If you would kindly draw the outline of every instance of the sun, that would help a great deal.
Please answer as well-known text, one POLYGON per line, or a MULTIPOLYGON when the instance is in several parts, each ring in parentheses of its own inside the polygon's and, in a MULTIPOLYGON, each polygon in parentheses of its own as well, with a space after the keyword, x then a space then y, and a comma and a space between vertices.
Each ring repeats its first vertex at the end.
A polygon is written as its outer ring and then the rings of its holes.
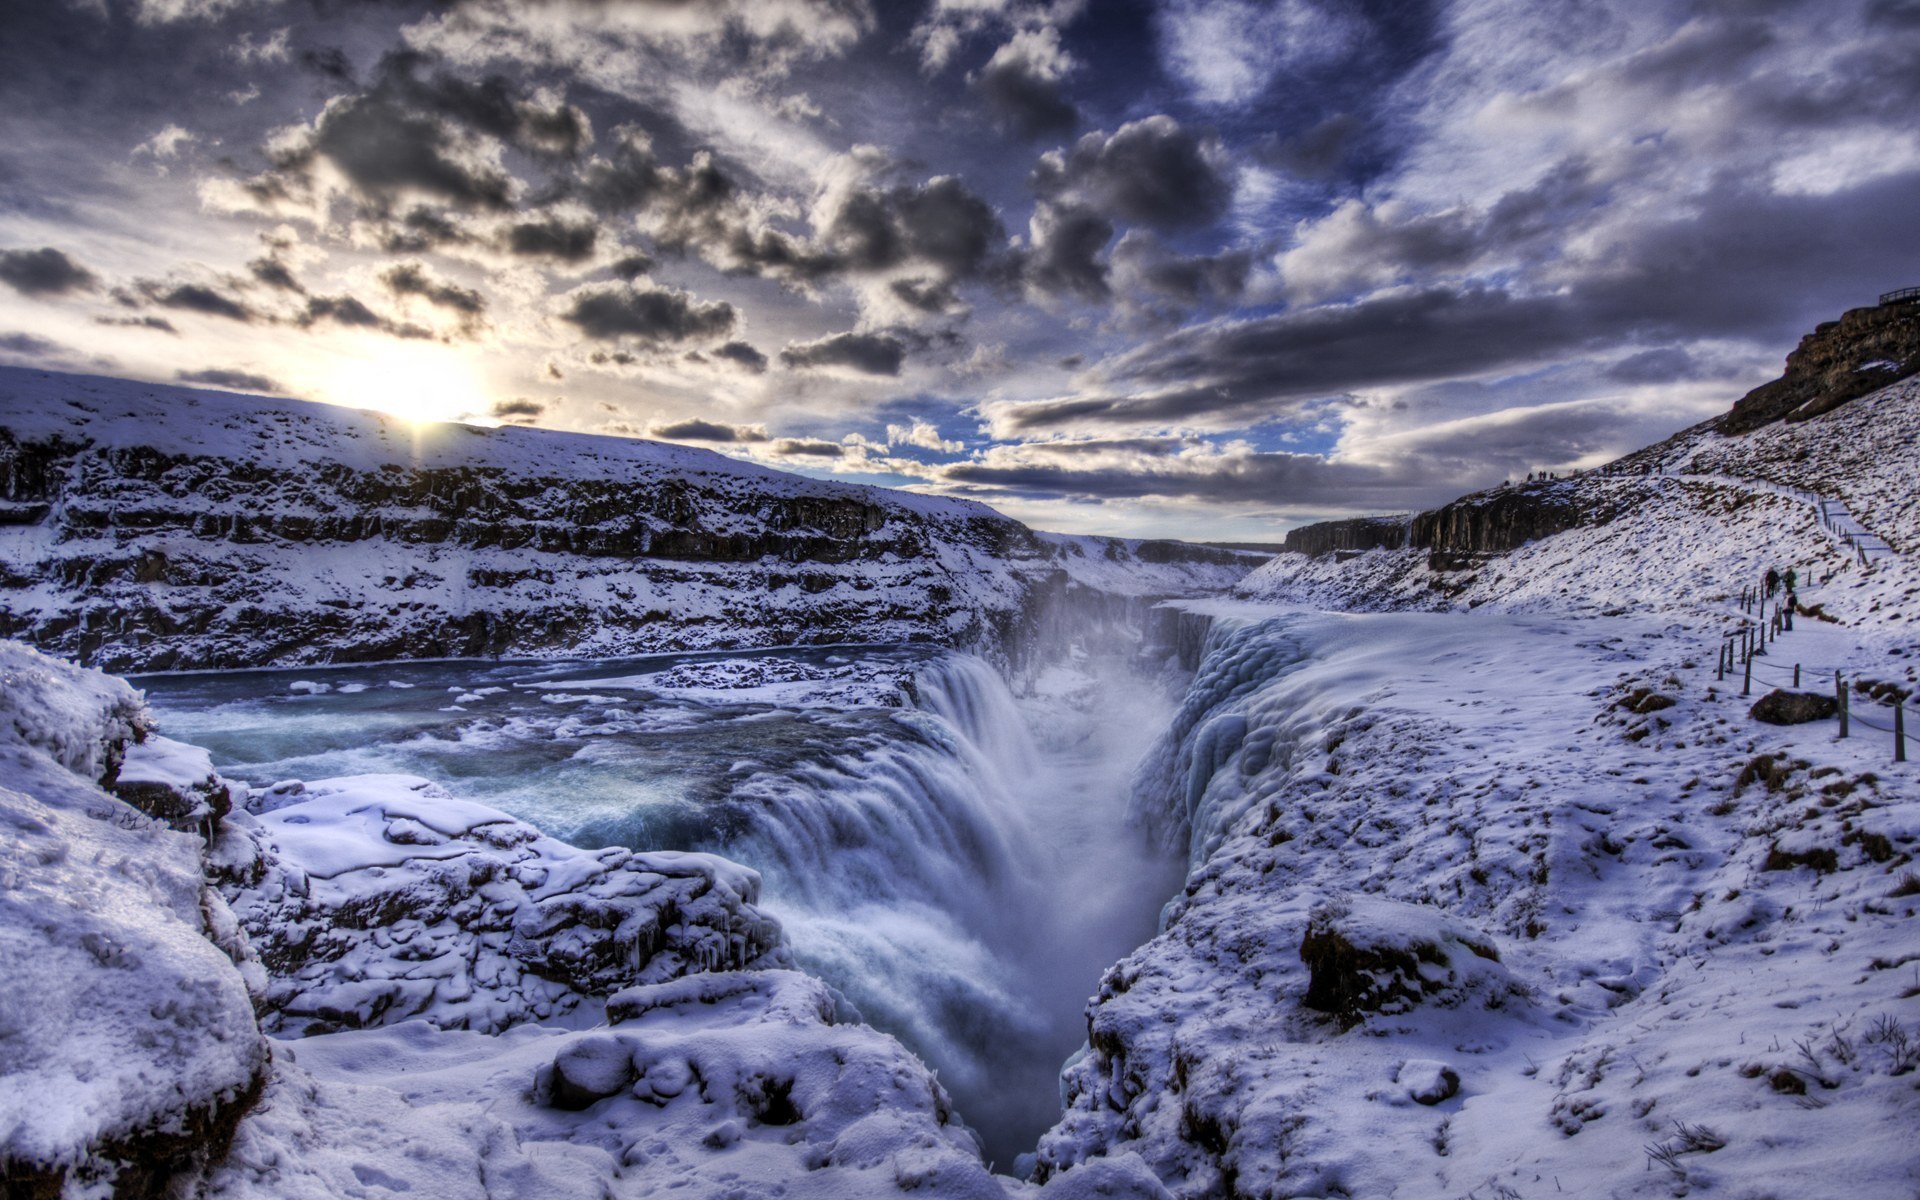
POLYGON ((365 354, 342 357, 327 374, 322 390, 325 399, 335 404, 384 412, 416 424, 450 421, 479 415, 486 410, 485 389, 475 365, 458 351, 434 346, 391 346, 365 354))

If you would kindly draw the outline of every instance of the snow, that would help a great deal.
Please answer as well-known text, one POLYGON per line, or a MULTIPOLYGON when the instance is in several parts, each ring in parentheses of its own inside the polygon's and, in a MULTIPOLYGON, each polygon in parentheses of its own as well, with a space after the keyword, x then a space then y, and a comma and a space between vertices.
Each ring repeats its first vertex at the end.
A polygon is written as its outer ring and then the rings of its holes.
POLYGON ((367 775, 276 786, 249 797, 250 814, 235 814, 214 853, 225 865, 223 889, 251 941, 275 972, 266 996, 265 1027, 279 1033, 317 1032, 421 1019, 442 1027, 494 1032, 525 1021, 563 1018, 626 983, 670 978, 688 971, 789 963, 778 922, 757 908, 760 877, 744 867, 707 854, 577 849, 486 805, 459 799, 424 779, 400 775, 367 775))
POLYGON ((211 756, 207 750, 149 733, 141 742, 128 747, 117 775, 117 784, 145 784, 187 792, 205 784, 216 775, 211 756))
POLYGON ((0 1165, 0 1172, 30 1182, 33 1171, 66 1173, 72 1186, 109 1186, 123 1164, 166 1153, 155 1140, 176 1137, 189 1147, 257 1085, 267 1057, 255 1024, 241 945, 224 905, 202 879, 198 840, 155 823, 98 787, 144 721, 137 695, 123 682, 61 664, 14 642, 0 642, 0 945, 0 1165))

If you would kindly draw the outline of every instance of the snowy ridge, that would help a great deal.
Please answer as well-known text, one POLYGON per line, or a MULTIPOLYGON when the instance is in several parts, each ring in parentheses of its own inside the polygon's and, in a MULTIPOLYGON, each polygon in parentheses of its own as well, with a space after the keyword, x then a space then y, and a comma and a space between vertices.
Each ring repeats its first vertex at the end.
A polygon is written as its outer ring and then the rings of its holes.
POLYGON ((1028 630, 1051 616, 1110 625, 1137 619, 1135 600, 1222 591, 1259 557, 1199 547, 1109 539, 1043 537, 979 504, 793 476, 700 450, 627 439, 447 424, 416 427, 386 416, 292 401, 0 367, 0 631, 107 668, 149 670, 420 658, 610 656, 667 650, 845 642, 926 642, 974 647, 1004 663, 1019 663, 1036 649, 1028 630))

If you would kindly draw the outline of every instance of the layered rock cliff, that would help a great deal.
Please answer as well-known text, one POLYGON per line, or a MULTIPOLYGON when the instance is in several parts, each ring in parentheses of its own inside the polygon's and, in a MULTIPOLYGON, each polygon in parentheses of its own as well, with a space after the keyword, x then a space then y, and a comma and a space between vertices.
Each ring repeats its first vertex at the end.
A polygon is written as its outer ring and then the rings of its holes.
POLYGON ((377 413, 116 380, 0 368, 0 633, 114 670, 146 670, 439 657, 593 655, 798 643, 930 641, 972 646, 1009 661, 1031 650, 1026 631, 1071 612, 1133 613, 1138 598, 1224 588, 1258 558, 1194 545, 1040 535, 981 504, 802 478, 691 448, 538 430, 409 424, 377 413))
POLYGON ((1804 421, 1920 372, 1920 303, 1908 302, 1849 310, 1837 321, 1820 324, 1789 354, 1783 376, 1748 393, 1715 423, 1719 433, 1744 434, 1778 420, 1804 421))

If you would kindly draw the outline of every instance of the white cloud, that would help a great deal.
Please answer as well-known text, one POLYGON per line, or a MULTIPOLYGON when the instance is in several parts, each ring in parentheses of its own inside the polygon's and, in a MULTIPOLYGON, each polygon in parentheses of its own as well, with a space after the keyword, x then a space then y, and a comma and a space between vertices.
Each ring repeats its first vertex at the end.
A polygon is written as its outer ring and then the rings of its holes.
POLYGON ((1171 0, 1156 14, 1162 59, 1169 71, 1186 82, 1194 99, 1213 105, 1238 105, 1259 97, 1282 71, 1335 61, 1349 53, 1366 33, 1365 25, 1341 8, 1309 0, 1275 0, 1269 4, 1251 0, 1171 0))

